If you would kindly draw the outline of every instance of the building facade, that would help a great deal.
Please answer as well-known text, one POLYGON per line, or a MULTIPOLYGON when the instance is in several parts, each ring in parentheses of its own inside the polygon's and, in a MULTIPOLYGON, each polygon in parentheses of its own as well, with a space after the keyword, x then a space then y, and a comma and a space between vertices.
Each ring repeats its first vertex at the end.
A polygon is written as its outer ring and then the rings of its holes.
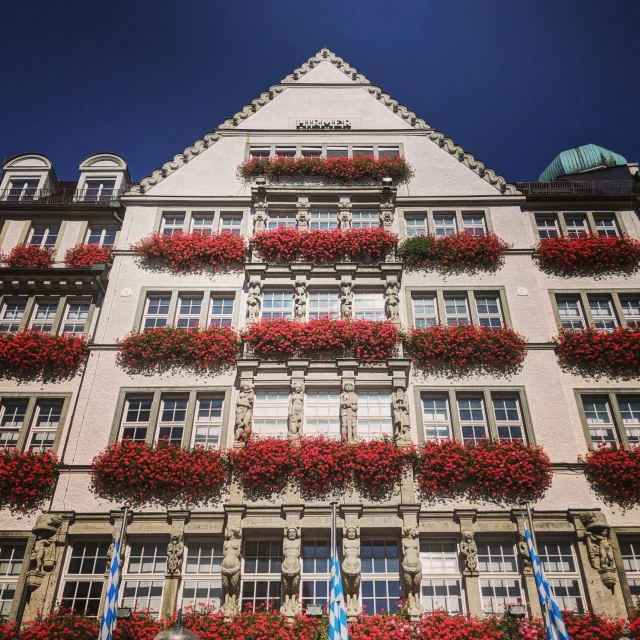
MULTIPOLYGON (((578 191, 570 181, 554 190, 540 183, 510 184, 325 49, 142 182, 132 185, 124 160, 115 154, 99 154, 81 162, 78 183, 59 183, 49 159, 36 153, 18 156, 5 163, 0 202, 2 252, 24 243, 55 248, 57 257, 79 242, 115 246, 113 265, 71 270, 58 261, 49 269, 2 268, 1 332, 42 327, 42 331, 83 333, 91 339, 88 361, 76 377, 56 382, 0 380, 1 437, 6 446, 54 449, 63 464, 48 511, 25 516, 0 515, 0 614, 26 619, 61 602, 96 616, 101 611, 110 544, 122 518, 121 505, 96 498, 90 489, 90 462, 110 444, 126 436, 153 443, 164 436, 184 446, 237 447, 236 410, 240 388, 247 386, 253 395, 253 435, 287 437, 290 394, 300 393, 302 435, 341 435, 341 394, 347 390, 357 396, 356 439, 394 437, 393 406, 399 392, 408 398, 410 441, 417 445, 431 439, 519 439, 543 445, 553 463, 553 484, 534 512, 539 550, 560 607, 626 616, 640 592, 640 514, 608 508, 589 488, 578 460, 594 444, 614 441, 627 446, 640 441, 640 381, 587 380, 559 368, 553 341, 561 326, 636 326, 640 319, 640 277, 564 278, 543 273, 531 258, 539 238, 587 231, 640 237, 634 165, 625 166, 628 186, 578 191), (117 364, 118 340, 149 327, 211 325, 243 328, 259 318, 315 318, 346 311, 356 318, 393 320, 401 327, 470 323, 515 329, 528 340, 523 370, 509 377, 474 375, 453 379, 416 372, 401 351, 381 364, 368 365, 353 358, 262 360, 245 351, 232 370, 213 377, 177 370, 151 375, 129 373, 117 364), (266 263, 253 253, 242 269, 179 275, 143 264, 130 247, 152 233, 227 231, 250 239, 254 231, 287 226, 312 229, 384 227, 404 238, 429 232, 439 237, 463 229, 479 235, 491 230, 511 245, 501 270, 473 275, 406 270, 393 257, 381 263, 266 263), (244 180, 236 170, 245 159, 265 157, 365 157, 404 157, 415 170, 410 181, 337 185, 314 179, 244 180), (605 583, 589 548, 589 522, 609 539, 615 558, 614 576, 605 583)), ((522 546, 523 525, 518 512, 481 503, 423 501, 409 473, 391 499, 380 502, 351 490, 338 504, 339 540, 346 556, 360 560, 350 613, 393 609, 409 587, 402 554, 417 537, 421 567, 418 607, 482 615, 521 600, 539 614, 534 578, 522 546)), ((249 500, 235 482, 219 505, 172 511, 153 506, 130 513, 123 573, 123 603, 166 614, 195 602, 219 606, 224 597, 221 568, 225 536, 240 547, 240 603, 256 605, 283 597, 283 554, 291 536, 300 547, 301 569, 297 600, 302 606, 327 602, 330 503, 305 501, 292 489, 271 500, 249 500)))

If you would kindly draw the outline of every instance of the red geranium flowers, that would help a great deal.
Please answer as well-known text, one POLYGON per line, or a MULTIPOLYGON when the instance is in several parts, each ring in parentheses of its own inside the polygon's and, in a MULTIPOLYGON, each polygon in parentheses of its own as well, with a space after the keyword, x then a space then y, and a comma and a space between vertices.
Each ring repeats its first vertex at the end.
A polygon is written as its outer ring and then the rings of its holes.
POLYGON ((112 259, 112 249, 109 247, 102 247, 98 244, 92 243, 90 244, 78 244, 66 251, 65 258, 65 265, 70 268, 91 268, 94 264, 101 263, 110 263, 112 259))
POLYGON ((49 451, 38 452, 34 451, 21 451, 17 449, 0 449, 0 508, 8 508, 13 513, 27 513, 43 507, 45 502, 51 498, 57 475, 56 466, 57 460, 54 454, 49 451))
POLYGON ((39 245, 16 245, 7 256, 1 259, 8 267, 15 268, 49 268, 53 266, 54 250, 48 247, 41 248, 39 245))
POLYGON ((602 446, 589 453, 583 460, 586 464, 585 475, 591 487, 604 502, 610 505, 617 505, 627 510, 640 504, 640 447, 636 446, 627 449, 609 446, 602 446))

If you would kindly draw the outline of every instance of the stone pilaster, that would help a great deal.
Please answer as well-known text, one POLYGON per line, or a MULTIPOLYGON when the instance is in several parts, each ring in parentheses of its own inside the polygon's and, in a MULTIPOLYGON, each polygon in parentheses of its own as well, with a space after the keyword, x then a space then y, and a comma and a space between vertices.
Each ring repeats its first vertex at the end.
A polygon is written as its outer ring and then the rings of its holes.
POLYGON ((338 208, 338 217, 340 229, 347 230, 351 228, 352 218, 352 204, 349 196, 340 197, 338 208))
POLYGON ((360 551, 360 530, 359 521, 362 514, 362 504, 341 504, 340 511, 344 522, 342 546, 343 555, 342 570, 343 583, 347 614, 348 620, 352 621, 363 611, 360 599, 361 568, 360 551))
POLYGON ((265 199, 254 203, 254 210, 253 229, 254 233, 265 230, 267 225, 268 215, 268 204, 265 199))
POLYGON ((182 568, 184 556, 184 530, 190 515, 190 511, 167 511, 167 521, 170 526, 170 530, 169 541, 167 547, 167 564, 165 572, 165 580, 161 612, 162 617, 171 616, 177 607, 177 600, 182 572, 182 568))
POLYGON ((482 604, 477 557, 477 548, 474 537, 477 511, 472 509, 460 509, 454 511, 454 518, 459 523, 461 540, 460 547, 461 549, 463 572, 468 611, 471 615, 480 617, 483 615, 482 604))
POLYGON ((519 537, 518 544, 520 570, 523 578, 526 600, 531 612, 532 617, 542 618, 542 614, 535 578, 525 537, 524 530, 524 526, 521 511, 514 509, 511 513, 511 520, 517 524, 519 537))
POLYGON ((291 619, 295 617, 300 611, 299 594, 301 570, 301 529, 300 522, 304 509, 302 504, 289 504, 282 507, 283 516, 285 521, 283 544, 282 581, 282 599, 281 613, 291 619))
POLYGON ((419 523, 420 504, 400 504, 399 510, 403 520, 402 555, 401 570, 400 574, 403 598, 407 605, 408 613, 412 620, 418 620, 424 611, 421 600, 421 591, 422 569, 420 558, 419 523))
POLYGON ((299 196, 296 205, 296 219, 299 230, 306 230, 309 228, 310 214, 310 203, 308 197, 299 196))
POLYGON ((230 618, 239 610, 240 604, 241 582, 242 527, 242 522, 246 507, 240 504, 225 504, 224 508, 226 516, 225 537, 223 548, 223 559, 221 567, 222 586, 223 596, 221 608, 226 618, 230 618))

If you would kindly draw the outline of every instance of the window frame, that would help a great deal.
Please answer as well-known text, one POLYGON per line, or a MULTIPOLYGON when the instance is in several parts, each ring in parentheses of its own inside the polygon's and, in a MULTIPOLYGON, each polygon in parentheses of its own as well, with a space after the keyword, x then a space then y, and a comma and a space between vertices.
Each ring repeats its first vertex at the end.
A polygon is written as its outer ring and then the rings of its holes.
MULTIPOLYGON (((492 611, 485 609, 482 603, 484 597, 482 592, 483 586, 482 584, 483 580, 492 582, 495 580, 517 580, 520 591, 521 604, 528 605, 525 584, 520 567, 520 555, 516 540, 506 535, 503 537, 498 537, 494 536, 485 538, 476 538, 476 543, 478 547, 482 544, 489 546, 499 544, 502 546, 510 544, 513 552, 513 557, 515 565, 515 571, 482 571, 480 568, 480 549, 478 549, 478 577, 482 610, 484 615, 499 614, 504 614, 507 610, 499 611, 492 611)), ((510 605, 513 601, 507 598, 510 605)), ((491 553, 487 557, 492 558, 491 553)))
POLYGON ((474 214, 483 216, 485 233, 493 232, 493 227, 491 222, 490 211, 489 207, 462 207, 454 206, 450 207, 415 206, 401 207, 397 209, 400 229, 400 237, 405 238, 415 236, 407 236, 406 216, 413 216, 424 215, 426 218, 426 234, 435 235, 434 213, 439 214, 450 214, 454 216, 455 220, 455 230, 459 232, 465 230, 464 219, 465 216, 469 216, 474 214))
MULTIPOLYGON (((177 601, 183 609, 189 605, 185 603, 184 598, 185 582, 209 582, 209 590, 211 587, 211 583, 216 581, 220 583, 220 606, 223 604, 224 598, 222 591, 222 575, 220 570, 217 574, 213 572, 206 573, 194 572, 187 572, 189 555, 189 551, 204 543, 219 543, 221 556, 213 555, 210 557, 223 559, 222 549, 224 541, 221 536, 202 537, 194 536, 185 538, 185 547, 182 560, 181 575, 180 585, 177 596, 177 601)), ((198 600, 197 591, 195 601, 190 605, 196 607, 198 603, 204 600, 198 600)), ((215 610, 220 610, 218 606, 215 610)))
MULTIPOLYGON (((382 542, 385 544, 385 551, 390 542, 396 541, 398 569, 398 573, 389 572, 387 561, 391 556, 384 556, 385 560, 385 572, 380 572, 376 571, 366 572, 362 566, 361 570, 360 601, 362 604, 365 599, 376 599, 375 588, 373 598, 365 598, 363 594, 363 587, 365 582, 382 582, 386 583, 393 582, 396 575, 400 591, 399 601, 401 599, 402 591, 402 585, 400 577, 400 571, 402 559, 402 554, 401 541, 397 539, 394 535, 384 534, 382 531, 377 534, 362 536, 360 543, 360 554, 361 564, 364 565, 363 559, 368 559, 370 556, 363 556, 362 549, 365 544, 369 544, 373 545, 382 542)), ((380 610, 367 612, 368 615, 376 615, 380 610)), ((389 608, 385 610, 389 613, 399 610, 389 608)), ((389 595, 385 599, 390 600, 389 595)), ((371 555, 372 559, 377 556, 371 555)))
POLYGON ((620 211, 615 210, 599 211, 579 209, 573 210, 553 210, 545 211, 541 209, 539 210, 530 211, 530 218, 536 244, 541 239, 538 230, 537 219, 545 217, 548 218, 555 217, 557 221, 559 235, 563 237, 568 237, 569 235, 566 223, 566 217, 586 216, 588 232, 595 235, 599 235, 597 227, 595 222, 596 218, 610 217, 614 220, 618 235, 619 237, 627 234, 626 229, 620 211))
POLYGON ((0 536, 0 546, 4 545, 15 547, 20 546, 24 547, 24 554, 22 560, 22 566, 17 576, 0 576, 0 583, 6 585, 12 584, 15 585, 15 589, 10 608, 8 614, 6 614, 9 619, 14 619, 20 607, 24 591, 26 587, 25 583, 26 575, 29 569, 29 558, 32 551, 35 540, 17 536, 15 532, 8 532, 0 536))
POLYGON ((542 559, 541 546, 546 543, 557 544, 567 544, 570 546, 574 565, 574 572, 554 572, 544 569, 545 576, 550 584, 552 592, 561 609, 566 608, 559 602, 559 597, 554 592, 554 588, 550 582, 554 580, 577 580, 579 589, 583 612, 587 610, 589 605, 580 563, 579 555, 574 540, 569 539, 565 536, 543 536, 538 539, 538 554, 540 557, 540 561, 544 568, 544 563, 542 559))
POLYGON ((213 206, 205 207, 158 207, 153 229, 154 233, 162 233, 164 215, 171 215, 184 214, 184 220, 182 226, 182 233, 188 233, 192 232, 192 219, 193 215, 209 215, 213 217, 213 222, 212 231, 215 233, 222 231, 222 218, 225 216, 235 216, 241 219, 240 228, 240 236, 246 236, 248 233, 248 225, 250 216, 248 207, 240 206, 222 206, 215 204, 213 206))
MULTIPOLYGON (((609 290, 597 289, 550 289, 549 293, 555 320, 558 328, 562 327, 562 319, 559 313, 558 306, 558 298, 577 299, 581 307, 582 313, 582 318, 588 327, 595 327, 595 322, 590 305, 590 299, 608 299, 611 305, 617 327, 626 327, 630 326, 624 312, 621 300, 629 298, 636 298, 640 299, 640 290, 636 289, 628 289, 614 288, 609 290)), ((640 322, 640 316, 638 316, 638 322, 640 322)))
POLYGON ((162 581, 162 593, 160 597, 160 608, 157 612, 152 609, 147 609, 139 608, 143 611, 149 611, 153 618, 159 619, 162 613, 162 605, 166 590, 166 584, 165 575, 167 559, 166 548, 169 541, 158 536, 150 535, 149 537, 135 536, 131 540, 127 540, 121 574, 121 585, 118 606, 131 606, 129 605, 124 605, 124 587, 127 581, 136 582, 157 582, 162 581), (131 557, 132 544, 148 544, 159 545, 163 549, 158 557, 165 559, 165 568, 160 572, 153 572, 148 574, 142 573, 129 573, 129 565, 131 557), (148 575, 148 580, 143 577, 148 575))
MULTIPOLYGON (((419 551, 422 570, 422 576, 420 588, 420 598, 421 604, 423 599, 422 589, 425 581, 432 580, 457 580, 460 588, 460 596, 459 596, 461 607, 458 614, 462 615, 466 615, 467 611, 467 604, 466 581, 462 570, 460 558, 460 544, 457 537, 421 536, 419 540, 420 544, 419 551), (456 573, 447 571, 428 573, 425 569, 424 563, 425 559, 423 555, 425 553, 422 549, 423 544, 427 545, 436 544, 453 544, 454 548, 454 553, 457 569, 456 573)), ((430 610, 425 607, 425 612, 430 610)), ((455 615, 453 612, 449 615, 455 615)), ((434 608, 433 611, 438 610, 434 608)))
MULTIPOLYGON (((245 599, 243 595, 244 588, 244 584, 248 582, 256 582, 278 583, 280 590, 277 606, 278 610, 282 601, 282 575, 281 568, 283 560, 283 539, 272 536, 248 535, 242 539, 241 573, 242 579, 241 590, 239 596, 240 610, 244 608, 245 599), (280 545, 280 552, 278 556, 274 555, 264 556, 269 558, 269 573, 263 573, 258 571, 249 573, 246 569, 246 562, 248 555, 246 551, 246 547, 248 543, 254 543, 258 544, 268 542, 271 550, 271 544, 280 545), (271 571, 271 562, 279 557, 280 567, 277 573, 271 571)), ((254 587, 254 595, 252 598, 252 607, 256 599, 254 587)), ((254 556, 259 559, 262 556, 254 556)))
POLYGON ((302 537, 300 555, 301 567, 299 597, 299 601, 302 607, 306 607, 309 603, 318 604, 319 599, 316 592, 315 583, 326 582, 327 586, 327 595, 326 602, 322 605, 325 610, 329 603, 330 595, 330 560, 331 552, 329 539, 319 534, 311 534, 302 537), (313 544, 315 550, 319 545, 326 544, 328 549, 327 564, 327 572, 305 572, 304 567, 304 558, 313 559, 315 569, 318 557, 324 561, 324 556, 319 556, 315 554, 312 556, 305 556, 304 547, 305 544, 309 545, 313 544), (306 583, 314 583, 314 596, 303 597, 303 585, 306 583))
MULTIPOLYGON (((372 148, 374 157, 379 158, 379 149, 387 150, 392 147, 398 149, 398 156, 404 157, 404 144, 401 142, 374 142, 370 143, 364 142, 357 143, 345 142, 322 142, 315 141, 291 143, 279 142, 270 142, 260 143, 255 141, 250 143, 245 143, 245 159, 249 160, 252 156, 251 152, 252 148, 256 150, 264 150, 269 149, 269 156, 261 156, 275 158, 276 156, 276 147, 280 148, 295 149, 295 155, 291 157, 299 158, 303 157, 302 150, 314 149, 321 148, 321 157, 326 158, 329 147, 334 148, 347 148, 347 157, 352 158, 354 149, 358 149, 366 147, 372 148)), ((324 133, 333 133, 330 131, 324 131, 324 133)))

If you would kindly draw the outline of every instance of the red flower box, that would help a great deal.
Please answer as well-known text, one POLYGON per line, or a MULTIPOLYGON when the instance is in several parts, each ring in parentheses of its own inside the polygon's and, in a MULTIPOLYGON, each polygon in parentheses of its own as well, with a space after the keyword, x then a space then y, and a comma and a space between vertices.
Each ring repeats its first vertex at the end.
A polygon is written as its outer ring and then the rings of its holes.
POLYGON ((382 262, 397 244, 397 235, 387 231, 380 227, 368 228, 343 230, 339 229, 325 230, 300 230, 293 228, 284 228, 256 232, 252 240, 253 246, 260 257, 267 262, 285 261, 290 262, 298 260, 315 263, 332 263, 340 261, 369 262, 382 262))
POLYGON ((46 247, 42 248, 36 245, 16 245, 7 256, 1 259, 9 268, 49 268, 53 266, 53 262, 54 250, 46 247))
POLYGON ((220 328, 211 326, 203 329, 195 328, 188 329, 169 327, 145 330, 141 333, 133 332, 117 344, 119 349, 117 360, 119 365, 133 372, 158 372, 176 369, 190 369, 203 373, 220 373, 233 365, 237 356, 239 345, 239 338, 237 332, 231 328, 220 328))
POLYGON ((481 235, 475 235, 468 232, 462 232, 437 238, 433 235, 416 236, 409 238, 402 243, 398 250, 398 258, 409 267, 436 270, 445 273, 464 273, 473 274, 481 271, 493 272, 503 266, 507 249, 511 246, 493 233, 488 233, 481 235))
POLYGON ((29 330, 12 334, 6 333, 0 334, 0 376, 7 378, 40 379, 50 381, 73 377, 87 357, 87 343, 85 338, 74 334, 56 335, 29 330))
POLYGON ((340 157, 336 158, 309 157, 297 158, 278 157, 270 158, 256 158, 245 161, 238 167, 238 174, 246 180, 256 176, 263 176, 272 181, 277 181, 289 177, 324 177, 328 182, 343 183, 349 183, 367 181, 380 181, 385 177, 390 177, 401 183, 408 182, 414 174, 412 167, 407 162, 404 157, 383 157, 366 156, 357 158, 340 157))
POLYGON ((193 233, 177 233, 171 236, 159 234, 152 235, 133 245, 132 249, 145 261, 160 260, 173 272, 180 273, 207 270, 219 270, 223 268, 229 268, 237 264, 242 264, 246 261, 247 247, 243 237, 225 232, 208 235, 193 233))
POLYGON ((426 499, 439 501, 447 499, 454 499, 467 493, 469 479, 468 460, 468 451, 459 440, 446 439, 439 442, 426 441, 417 452, 414 473, 414 477, 419 489, 426 499))
POLYGON ((229 482, 229 475, 226 457, 221 451, 199 447, 185 448, 163 441, 153 445, 128 439, 112 444, 92 461, 91 475, 92 489, 98 497, 117 502, 126 502, 133 506, 148 504, 157 504, 162 506, 203 504, 217 501, 229 482))
POLYGON ((617 505, 626 510, 640 504, 640 447, 636 446, 626 449, 603 445, 579 460, 586 463, 585 474, 590 486, 603 501, 610 505, 617 505))
POLYGON ((268 359, 307 358, 328 358, 349 355, 365 362, 369 362, 393 357, 396 346, 401 341, 401 335, 395 323, 384 321, 350 320, 335 320, 326 318, 305 322, 282 319, 264 320, 250 326, 242 334, 243 341, 249 345, 256 357, 268 359))
POLYGON ((107 247, 102 247, 94 242, 90 244, 78 244, 66 251, 65 258, 65 266, 71 268, 91 268, 98 263, 111 263, 112 259, 112 249, 107 247))
POLYGON ((564 276, 588 276, 599 275, 628 274, 636 272, 640 265, 640 242, 627 236, 615 237, 603 237, 592 234, 587 234, 576 237, 563 236, 556 238, 542 239, 536 248, 534 258, 541 270, 550 274, 564 276))
POLYGON ((56 464, 57 460, 55 455, 49 451, 40 452, 30 451, 22 451, 15 449, 1 449, 0 454, 0 508, 7 508, 13 513, 20 513, 25 514, 41 508, 52 496, 57 476, 56 464))
POLYGON ((413 328, 404 338, 404 345, 416 368, 426 372, 442 372, 450 376, 477 373, 496 375, 511 375, 519 371, 526 356, 526 340, 516 332, 510 329, 495 331, 490 328, 469 325, 440 325, 429 327, 413 328))
POLYGON ((561 367, 568 371, 584 377, 598 378, 603 376, 626 380, 632 380, 640 378, 640 329, 620 327, 612 331, 607 331, 591 327, 581 330, 561 329, 557 340, 556 353, 561 367))

